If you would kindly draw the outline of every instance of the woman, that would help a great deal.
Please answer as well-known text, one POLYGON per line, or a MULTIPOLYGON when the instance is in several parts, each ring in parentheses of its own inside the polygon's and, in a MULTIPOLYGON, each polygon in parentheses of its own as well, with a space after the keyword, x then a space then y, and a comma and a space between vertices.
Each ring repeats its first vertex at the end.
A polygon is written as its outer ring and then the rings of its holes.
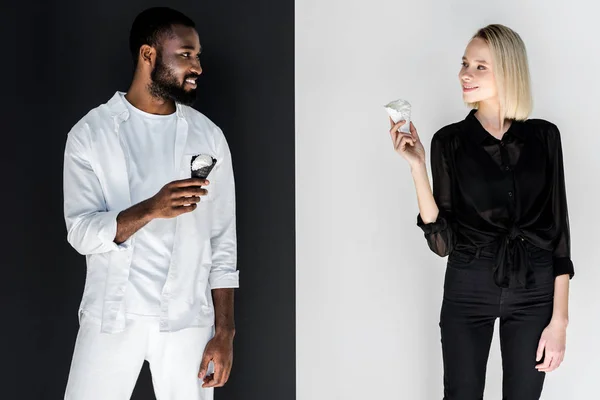
POLYGON ((442 128, 432 137, 431 154, 433 193, 427 175, 424 149, 414 125, 410 125, 411 134, 398 132, 404 121, 393 124, 390 131, 395 149, 410 165, 416 188, 420 212, 416 222, 424 231, 429 247, 440 256, 448 256, 440 321, 444 367, 444 400, 474 400, 483 398, 487 360, 496 317, 500 319, 500 335, 503 369, 503 399, 540 399, 546 372, 554 371, 563 361, 568 317, 568 282, 575 272, 570 257, 570 238, 560 136, 556 126, 547 121, 527 119, 532 107, 528 66, 525 46, 517 33, 502 25, 490 25, 478 31, 466 47, 459 75, 464 100, 472 109, 465 120, 442 128))

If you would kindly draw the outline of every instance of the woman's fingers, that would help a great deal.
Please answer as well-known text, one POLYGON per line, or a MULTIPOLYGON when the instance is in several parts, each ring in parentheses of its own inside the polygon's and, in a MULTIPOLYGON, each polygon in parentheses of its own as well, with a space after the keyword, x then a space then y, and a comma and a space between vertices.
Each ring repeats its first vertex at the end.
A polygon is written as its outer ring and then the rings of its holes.
POLYGON ((417 141, 421 139, 420 138, 416 129, 414 125, 411 120, 410 125, 410 130, 411 134, 417 141))
POLYGON ((394 124, 392 119, 390 118, 391 127, 390 132, 395 131, 399 131, 400 127, 404 126, 406 121, 405 120, 401 120, 397 122, 399 123, 394 124))
POLYGON ((408 134, 401 134, 403 135, 399 135, 399 139, 400 139, 396 148, 397 149, 399 148, 401 151, 405 151, 406 147, 406 145, 414 146, 415 144, 415 139, 410 136, 412 135, 408 134))
POLYGON ((398 131, 399 130, 392 129, 390 132, 391 137, 394 144, 394 148, 397 148, 400 142, 400 141, 403 137, 407 137, 409 139, 414 143, 415 141, 411 134, 406 133, 398 131))

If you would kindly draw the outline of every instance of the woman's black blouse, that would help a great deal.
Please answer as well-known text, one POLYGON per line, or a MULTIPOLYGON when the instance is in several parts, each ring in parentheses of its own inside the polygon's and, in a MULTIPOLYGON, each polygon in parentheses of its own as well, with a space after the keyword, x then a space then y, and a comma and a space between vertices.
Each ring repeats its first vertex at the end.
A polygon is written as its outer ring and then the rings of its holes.
POLYGON ((422 228, 431 250, 443 257, 455 250, 479 254, 479 250, 486 249, 496 253, 494 277, 497 285, 503 287, 529 287, 535 280, 531 265, 531 251, 547 251, 551 257, 555 276, 568 274, 573 278, 574 270, 570 255, 570 235, 560 133, 555 124, 542 120, 514 121, 501 140, 488 133, 474 115, 477 110, 472 110, 465 120, 445 127, 435 134, 431 143, 431 161, 433 181, 433 195, 440 211, 436 222, 427 224, 418 216, 417 225, 422 228))

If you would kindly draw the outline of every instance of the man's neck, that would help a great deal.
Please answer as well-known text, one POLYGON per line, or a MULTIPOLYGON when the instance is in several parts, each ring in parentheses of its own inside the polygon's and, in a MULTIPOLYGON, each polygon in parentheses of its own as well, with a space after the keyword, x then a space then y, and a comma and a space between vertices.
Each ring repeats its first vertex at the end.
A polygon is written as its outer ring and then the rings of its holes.
POLYGON ((152 96, 147 89, 147 85, 141 82, 134 80, 131 85, 125 96, 128 102, 138 109, 150 114, 161 115, 168 115, 174 113, 176 109, 175 101, 169 100, 159 99, 152 96))

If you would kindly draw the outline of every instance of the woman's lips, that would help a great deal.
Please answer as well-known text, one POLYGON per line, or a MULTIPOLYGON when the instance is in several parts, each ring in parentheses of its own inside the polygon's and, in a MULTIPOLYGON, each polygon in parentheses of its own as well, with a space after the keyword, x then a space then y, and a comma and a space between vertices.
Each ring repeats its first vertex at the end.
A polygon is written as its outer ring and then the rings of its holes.
POLYGON ((478 87, 476 86, 470 86, 463 85, 463 92, 466 93, 472 92, 478 89, 478 87))

